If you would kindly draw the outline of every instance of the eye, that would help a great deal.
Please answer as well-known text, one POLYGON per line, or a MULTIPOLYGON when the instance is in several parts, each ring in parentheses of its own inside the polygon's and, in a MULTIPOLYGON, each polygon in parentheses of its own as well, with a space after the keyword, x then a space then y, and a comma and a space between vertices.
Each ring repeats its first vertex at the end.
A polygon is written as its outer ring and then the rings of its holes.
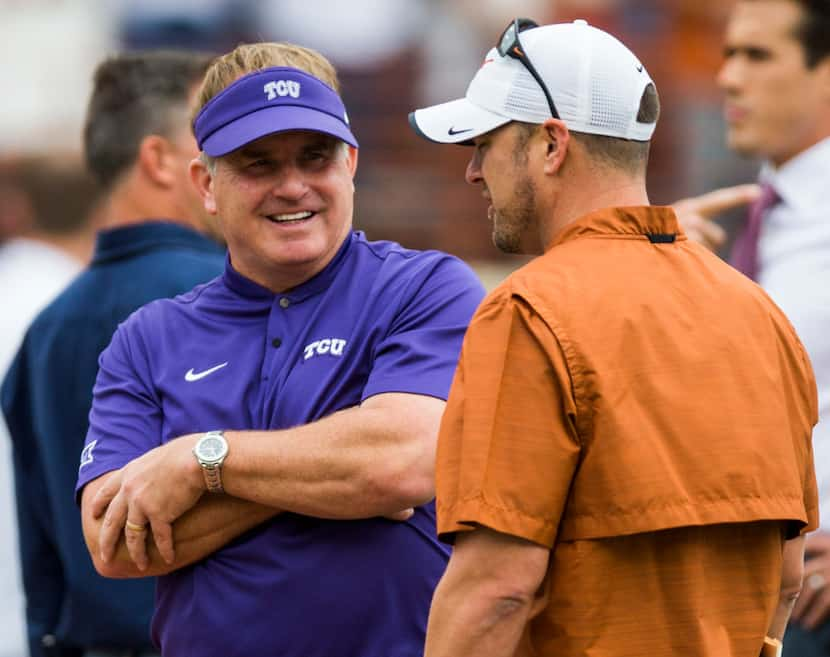
POLYGON ((260 158, 256 159, 253 159, 244 164, 244 170, 253 173, 260 173, 269 171, 275 167, 274 161, 266 158, 260 158))
POLYGON ((770 51, 762 48, 755 48, 751 47, 746 49, 746 54, 749 59, 755 61, 764 61, 770 59, 771 55, 770 51))
POLYGON ((332 155, 333 149, 327 145, 317 145, 309 148, 303 151, 302 157, 303 161, 311 163, 318 162, 322 162, 331 159, 332 155))
POLYGON ((479 157, 483 156, 490 143, 485 139, 475 140, 474 145, 475 155, 479 157))

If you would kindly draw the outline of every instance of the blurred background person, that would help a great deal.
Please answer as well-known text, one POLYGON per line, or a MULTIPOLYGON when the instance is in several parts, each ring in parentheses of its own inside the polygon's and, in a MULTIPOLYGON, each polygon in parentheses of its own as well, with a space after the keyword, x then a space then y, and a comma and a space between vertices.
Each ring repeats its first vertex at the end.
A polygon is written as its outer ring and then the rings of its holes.
POLYGON ((358 229, 417 248, 440 248, 474 263, 489 285, 523 262, 524 258, 500 254, 479 229, 478 195, 457 185, 456 173, 465 163, 462 149, 451 149, 438 163, 408 128, 405 117, 411 107, 434 103, 461 88, 480 65, 480 57, 498 30, 517 14, 543 22, 568 21, 582 16, 598 27, 613 31, 654 64, 651 73, 663 92, 667 119, 659 128, 650 166, 650 192, 655 203, 667 203, 703 190, 748 179, 754 174, 753 165, 728 152, 723 142, 720 96, 712 81, 720 62, 719 38, 729 3, 720 0, 359 0, 345 4, 336 0, 217 0, 165 3, 158 0, 7 0, 0 5, 0 49, 7 48, 10 60, 32 34, 46 37, 45 49, 62 40, 69 41, 59 54, 70 70, 59 77, 41 58, 16 62, 10 83, 19 92, 0 108, 0 149, 43 143, 46 130, 53 140, 77 135, 78 96, 85 98, 89 91, 77 71, 89 70, 107 48, 194 47, 213 52, 227 51, 227 41, 285 40, 312 44, 343 72, 343 98, 352 111, 355 128, 372 147, 364 149, 356 183, 367 192, 357 203, 358 229), (430 199, 429 210, 424 212, 424 198, 430 199))
POLYGON ((154 580, 116 581, 103 579, 94 571, 85 546, 73 493, 78 458, 83 446, 99 354, 105 348, 118 323, 143 304, 160 297, 175 296, 221 273, 225 250, 206 236, 220 237, 188 178, 188 163, 199 153, 189 125, 189 105, 211 58, 205 55, 168 51, 121 55, 106 59, 96 70, 84 131, 86 164, 104 195, 99 210, 104 229, 99 232, 91 265, 35 319, 2 387, 2 404, 12 440, 30 655, 34 657, 53 655, 139 655, 151 650, 149 621, 153 604, 154 580))
MULTIPOLYGON (((92 242, 91 218, 94 194, 91 182, 76 159, 39 156, 14 157, 0 164, 0 307, 0 378, 4 374, 31 320, 77 273, 88 258, 92 242)), ((0 417, 0 601, 0 657, 19 657, 25 653, 24 600, 21 583, 10 447, 5 423, 0 417)))
POLYGON ((825 0, 742 0, 734 5, 726 30, 724 62, 716 81, 724 91, 728 146, 741 155, 763 160, 758 189, 749 193, 746 187, 729 189, 680 203, 681 216, 691 235, 716 248, 726 240, 726 234, 710 221, 724 205, 745 203, 751 196, 755 198, 735 239, 729 258, 733 265, 762 286, 781 307, 795 327, 810 356, 817 381, 820 419, 814 434, 815 459, 820 496, 821 522, 819 531, 808 535, 804 585, 785 639, 784 654, 793 657, 830 656, 830 450, 830 217, 826 205, 826 188, 830 175, 830 4, 825 0))

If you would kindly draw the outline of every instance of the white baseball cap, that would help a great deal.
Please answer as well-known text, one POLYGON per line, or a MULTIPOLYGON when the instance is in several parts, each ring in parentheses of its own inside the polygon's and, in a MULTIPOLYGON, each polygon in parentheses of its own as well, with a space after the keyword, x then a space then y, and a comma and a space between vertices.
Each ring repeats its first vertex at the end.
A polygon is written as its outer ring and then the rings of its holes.
MULTIPOLYGON (((580 19, 573 22, 534 27, 520 31, 522 53, 544 82, 556 112, 571 131, 638 141, 649 141, 657 123, 643 123, 636 121, 642 96, 647 86, 654 83, 638 58, 618 39, 580 19)), ((410 123, 417 133, 429 140, 441 143, 463 143, 512 121, 540 124, 552 116, 550 104, 542 87, 523 62, 513 56, 501 55, 497 47, 487 53, 483 64, 470 83, 464 98, 417 110, 408 115, 410 123)))

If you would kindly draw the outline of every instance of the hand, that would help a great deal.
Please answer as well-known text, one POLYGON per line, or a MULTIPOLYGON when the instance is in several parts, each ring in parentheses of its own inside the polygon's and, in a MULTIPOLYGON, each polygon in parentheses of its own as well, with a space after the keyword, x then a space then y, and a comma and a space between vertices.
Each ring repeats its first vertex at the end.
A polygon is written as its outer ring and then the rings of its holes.
POLYGON ((675 202, 672 206, 684 231, 689 238, 705 246, 711 250, 716 250, 726 242, 726 233, 723 228, 714 222, 714 218, 719 214, 727 210, 748 204, 757 199, 760 193, 759 185, 752 184, 745 184, 716 190, 696 197, 684 199, 675 202))
POLYGON ((818 531, 807 535, 806 540, 806 557, 802 590, 793 610, 791 619, 809 630, 814 630, 830 617, 830 533, 818 531))
POLYGON ((400 511, 384 515, 383 517, 391 520, 403 522, 409 520, 414 514, 414 508, 409 508, 400 511))
POLYGON ((142 572, 149 566, 146 542, 149 524, 157 550, 166 563, 171 564, 175 557, 172 530, 172 523, 197 503, 205 489, 202 473, 192 454, 192 448, 199 436, 192 435, 178 438, 148 452, 126 465, 104 484, 93 499, 91 510, 94 518, 104 515, 99 538, 101 558, 105 563, 112 559, 122 532, 131 558, 142 572))

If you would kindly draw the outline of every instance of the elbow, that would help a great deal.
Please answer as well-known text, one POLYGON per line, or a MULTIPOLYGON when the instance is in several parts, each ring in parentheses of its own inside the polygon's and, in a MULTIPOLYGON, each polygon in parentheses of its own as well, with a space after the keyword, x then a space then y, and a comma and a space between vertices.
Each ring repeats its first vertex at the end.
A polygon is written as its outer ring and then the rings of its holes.
POLYGON ((435 497, 435 491, 434 470, 431 463, 427 465, 408 463, 387 463, 384 468, 379 468, 368 475, 367 487, 373 491, 372 497, 376 498, 383 513, 394 512, 409 508, 413 508, 427 503, 435 497))

